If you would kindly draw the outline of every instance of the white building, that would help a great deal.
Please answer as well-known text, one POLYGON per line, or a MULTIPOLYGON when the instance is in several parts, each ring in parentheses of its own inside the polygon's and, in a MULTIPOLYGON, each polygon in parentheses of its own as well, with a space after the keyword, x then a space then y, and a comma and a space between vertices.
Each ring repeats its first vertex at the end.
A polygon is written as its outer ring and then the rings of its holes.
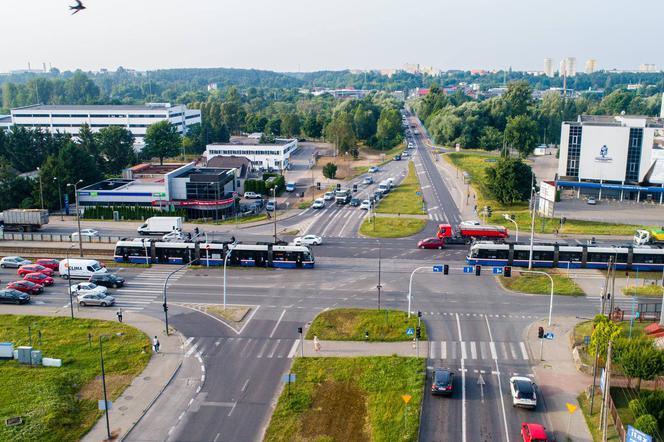
POLYGON ((242 156, 247 158, 251 161, 253 169, 274 170, 282 170, 288 168, 290 163, 289 160, 291 155, 298 147, 298 143, 297 139, 276 139, 274 144, 261 144, 254 139, 246 137, 233 137, 230 143, 213 143, 206 146, 205 156, 208 161, 216 156, 242 156))
POLYGON ((576 57, 566 57, 561 60, 559 68, 559 72, 560 76, 573 77, 576 75, 576 57))
POLYGON ((13 109, 11 111, 12 125, 44 129, 50 132, 70 133, 74 135, 78 134, 83 124, 87 124, 94 133, 103 128, 113 126, 121 126, 129 130, 135 136, 135 148, 139 150, 143 147, 146 130, 151 125, 160 121, 167 120, 177 127, 179 134, 185 134, 188 127, 194 124, 201 123, 201 110, 192 110, 183 105, 176 105, 172 106, 168 103, 149 103, 145 105, 37 105, 13 109))
POLYGON ((657 65, 648 63, 644 63, 640 65, 639 66, 639 72, 657 72, 656 66, 657 65))
POLYGON ((544 61, 544 67, 543 71, 546 76, 548 77, 552 77, 554 76, 553 63, 551 58, 545 58, 544 61))
POLYGON ((587 59, 585 65, 585 72, 586 74, 590 74, 594 73, 597 69, 597 60, 595 59, 587 59))

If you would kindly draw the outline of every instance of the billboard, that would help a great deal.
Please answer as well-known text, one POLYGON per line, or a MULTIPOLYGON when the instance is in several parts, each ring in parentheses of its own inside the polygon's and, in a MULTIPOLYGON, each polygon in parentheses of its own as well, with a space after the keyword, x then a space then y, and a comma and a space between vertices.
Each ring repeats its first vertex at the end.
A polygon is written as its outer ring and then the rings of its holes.
POLYGON ((588 179, 620 182, 624 179, 626 170, 629 136, 629 127, 612 127, 583 125, 579 169, 579 178, 588 179))

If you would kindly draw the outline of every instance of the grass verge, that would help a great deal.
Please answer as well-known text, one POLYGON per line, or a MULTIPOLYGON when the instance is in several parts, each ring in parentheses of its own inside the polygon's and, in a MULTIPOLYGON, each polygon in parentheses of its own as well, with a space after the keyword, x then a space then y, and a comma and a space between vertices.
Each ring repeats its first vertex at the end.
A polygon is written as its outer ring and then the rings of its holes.
MULTIPOLYGON (((589 354, 588 349, 584 342, 584 336, 592 336, 593 326, 593 321, 585 321, 577 324, 573 330, 573 334, 574 346, 578 347, 579 357, 583 363, 590 366, 594 364, 594 357, 589 354)), ((635 321, 630 324, 630 321, 623 321, 617 323, 622 329, 620 336, 624 338, 630 338, 630 326, 631 328, 631 338, 636 339, 643 337, 645 334, 644 329, 652 322, 643 322, 635 321)), ((618 368, 615 372, 619 373, 618 368)))
POLYGON ((385 154, 385 160, 382 164, 392 160, 394 156, 403 152, 406 148, 406 144, 407 143, 403 142, 389 150, 382 150, 369 148, 365 147, 359 149, 361 153, 367 155, 378 155, 385 154))
POLYGON ((623 294, 627 296, 648 297, 661 297, 663 293, 662 286, 653 284, 648 284, 650 285, 636 286, 632 285, 621 288, 623 294))
MULTIPOLYGON (((365 332, 369 331, 369 341, 382 342, 409 341, 414 338, 406 335, 406 328, 416 328, 419 320, 415 314, 408 318, 407 312, 395 310, 383 310, 348 308, 341 308, 322 312, 313 321, 307 333, 306 339, 313 339, 314 335, 323 340, 360 341, 365 341, 365 332)), ((421 340, 427 340, 426 327, 422 323, 421 340)))
MULTIPOLYGON (((648 229, 648 226, 625 224, 619 224, 591 221, 567 219, 564 225, 561 227, 559 218, 553 218, 541 217, 536 215, 535 224, 535 233, 555 233, 557 228, 559 234, 576 234, 599 235, 621 235, 632 236, 637 229, 648 229)), ((510 221, 504 218, 504 213, 509 213, 515 220, 519 226, 519 233, 529 233, 531 229, 531 216, 528 210, 523 210, 513 211, 502 211, 494 212, 492 217, 487 218, 487 223, 494 224, 503 225, 512 231, 515 225, 510 221)))
POLYGON ((309 200, 307 201, 303 201, 298 204, 298 209, 306 209, 310 207, 313 203, 313 201, 309 200))
POLYGON ((284 442, 288 441, 317 442, 346 441, 350 442, 373 441, 417 441, 419 425, 419 410, 421 406, 425 376, 425 359, 394 357, 357 357, 353 358, 298 358, 294 361, 291 372, 297 376, 295 382, 285 387, 280 397, 265 436, 266 442, 284 442), (407 407, 401 397, 406 393, 412 397, 407 407))
POLYGON ((407 176, 400 185, 390 192, 383 200, 379 201, 376 211, 377 213, 404 214, 425 214, 423 207, 423 198, 421 195, 421 189, 415 169, 414 164, 411 160, 408 166, 409 171, 407 176), (420 192, 419 197, 415 192, 420 192))
POLYGON ((116 262, 113 260, 104 260, 104 262, 103 263, 105 267, 110 268, 151 268, 151 264, 128 263, 120 263, 116 262))
MULTIPOLYGON (((598 405, 601 404, 602 397, 601 396, 601 392, 597 388, 594 404, 594 412, 591 416, 589 413, 589 399, 584 391, 577 398, 588 428, 592 436, 594 441, 602 441, 602 433, 598 430, 599 424, 599 420, 600 414, 598 405)), ((611 418, 609 413, 609 424, 607 428, 607 441, 621 442, 621 440, 615 429, 613 419, 611 418)))
POLYGON ((59 317, 12 315, 0 315, 0 341, 13 342, 15 346, 29 345, 28 326, 31 325, 34 349, 41 349, 43 356, 62 359, 62 367, 28 367, 13 360, 0 361, 0 419, 16 416, 23 417, 23 424, 13 427, 0 426, 0 440, 74 441, 80 439, 103 414, 97 409, 97 401, 103 398, 100 375, 99 336, 108 335, 103 342, 107 392, 111 400, 117 398, 121 393, 144 368, 151 357, 150 339, 137 329, 117 322, 59 317), (87 339, 91 333, 91 346, 87 339), (41 345, 38 338, 41 330, 41 345))
MULTIPOLYGON (((551 285, 549 278, 543 275, 535 275, 525 274, 513 268, 512 277, 508 278, 501 276, 499 279, 502 285, 507 289, 522 293, 550 295, 551 285)), ((584 296, 585 294, 581 288, 569 277, 562 275, 549 272, 554 282, 554 295, 577 296, 584 296)))
MULTIPOLYGON (((263 213, 262 214, 250 215, 251 216, 237 217, 237 224, 240 224, 253 222, 267 220, 267 214, 263 213)), ((208 222, 202 221, 193 220, 190 222, 197 224, 225 225, 234 224, 236 223, 235 217, 220 221, 206 221, 208 222)))
POLYGON ((389 238, 407 237, 415 234, 421 231, 426 225, 426 219, 399 217, 375 217, 375 227, 373 222, 367 216, 360 227, 360 233, 366 236, 372 237, 389 238))

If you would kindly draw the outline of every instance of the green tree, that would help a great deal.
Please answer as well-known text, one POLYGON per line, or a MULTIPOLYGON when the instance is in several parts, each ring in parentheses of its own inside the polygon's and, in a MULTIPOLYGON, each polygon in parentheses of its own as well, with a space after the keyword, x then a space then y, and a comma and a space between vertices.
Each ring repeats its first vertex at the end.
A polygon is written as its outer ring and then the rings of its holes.
POLYGON ((358 106, 355 110, 353 116, 353 121, 357 138, 361 140, 367 141, 376 134, 377 128, 377 117, 375 113, 372 109, 368 109, 363 106, 358 106))
POLYGON ((104 159, 102 169, 106 174, 117 175, 126 167, 131 165, 136 162, 136 155, 133 147, 134 143, 134 138, 131 132, 123 127, 117 126, 111 126, 102 129, 94 136, 100 152, 104 159))
POLYGON ((480 147, 485 150, 491 151, 492 150, 496 150, 501 148, 503 143, 503 135, 498 129, 488 126, 483 129, 482 134, 479 139, 480 147))
POLYGON ((0 210, 20 207, 25 195, 33 195, 36 189, 38 193, 38 181, 20 177, 18 175, 4 159, 0 158, 0 210))
POLYGON ((329 179, 335 179, 337 170, 337 166, 333 163, 329 162, 323 167, 322 171, 324 176, 329 179))
POLYGON ((505 140, 508 146, 516 148, 522 157, 526 157, 533 152, 537 141, 537 134, 538 132, 537 125, 531 118, 526 115, 520 115, 508 119, 505 131, 505 140))
POLYGON ((325 135, 327 140, 335 144, 337 150, 342 153, 348 152, 355 146, 356 140, 351 115, 347 112, 340 110, 325 128, 325 135))
POLYGON ((619 352, 619 363, 624 374, 630 378, 638 378, 636 390, 640 390, 641 380, 653 380, 664 372, 664 358, 661 350, 654 348, 652 340, 632 340, 621 341, 620 346, 623 348, 619 352))
POLYGON ((379 148, 384 149, 389 149, 401 142, 401 117, 398 110, 390 108, 384 108, 381 113, 377 123, 376 138, 376 143, 379 148))
POLYGON ((658 434, 658 422, 656 418, 650 414, 644 414, 639 417, 635 420, 634 427, 639 430, 647 434, 652 435, 658 434))
POLYGON ((286 136, 291 137, 299 137, 301 130, 301 122, 299 116, 295 113, 285 113, 281 118, 281 133, 286 136))
POLYGON ((594 319, 593 318, 594 327, 589 345, 589 352, 594 358, 596 349, 599 356, 604 362, 607 352, 609 339, 614 341, 621 335, 621 326, 611 321, 604 315, 596 315, 594 319))
POLYGON ((507 87, 507 90, 503 97, 507 104, 509 115, 513 117, 526 114, 528 111, 532 103, 532 89, 529 83, 525 81, 518 81, 510 82, 507 87))
POLYGON ((241 126, 244 122, 244 118, 246 114, 242 108, 239 101, 227 101, 222 104, 220 109, 221 113, 221 117, 226 126, 229 130, 232 135, 238 133, 241 126))
POLYGON ((281 135, 282 129, 281 130, 282 122, 282 121, 280 117, 276 116, 269 120, 265 128, 265 133, 270 134, 274 136, 278 136, 281 135))
POLYGON ((500 158, 493 167, 486 169, 486 184, 487 188, 496 200, 503 204, 511 204, 529 199, 531 188, 532 170, 529 166, 519 159, 513 158, 500 158))
POLYGON ((142 153, 144 157, 149 158, 158 157, 161 165, 163 163, 163 159, 177 155, 181 146, 181 137, 174 126, 169 121, 163 120, 148 127, 144 138, 145 146, 142 153))
POLYGON ((314 113, 309 113, 305 119, 303 126, 303 130, 306 136, 313 138, 320 138, 322 135, 323 126, 317 117, 314 113))
POLYGON ((104 159, 102 155, 99 147, 97 143, 97 140, 89 125, 83 124, 80 129, 77 137, 78 139, 77 144, 89 155, 94 158, 98 169, 103 171, 104 165, 104 159))

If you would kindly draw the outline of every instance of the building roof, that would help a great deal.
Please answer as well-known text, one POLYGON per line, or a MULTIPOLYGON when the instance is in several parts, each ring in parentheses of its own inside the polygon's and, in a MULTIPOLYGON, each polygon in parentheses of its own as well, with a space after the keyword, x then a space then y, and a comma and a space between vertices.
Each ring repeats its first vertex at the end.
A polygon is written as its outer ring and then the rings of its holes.
POLYGON ((244 179, 247 175, 251 167, 251 161, 247 158, 243 156, 237 156, 233 155, 231 156, 215 156, 207 161, 207 167, 211 167, 222 168, 230 169, 235 168, 239 170, 239 178, 244 179))
POLYGON ((89 110, 91 111, 98 110, 166 110, 172 108, 169 103, 150 103, 142 105, 34 105, 17 108, 13 108, 12 111, 28 109, 33 110, 48 110, 52 111, 63 110, 89 110))
POLYGON ((569 124, 595 125, 602 126, 614 126, 637 127, 643 127, 664 128, 664 118, 635 115, 618 115, 614 116, 600 115, 579 115, 576 122, 565 122, 569 124))
POLYGON ((164 192, 165 187, 163 183, 159 184, 141 181, 124 179, 108 179, 90 185, 80 189, 78 191, 95 191, 99 192, 110 191, 121 191, 125 192, 129 191, 134 192, 148 192, 153 193, 164 192))
POLYGON ((235 136, 231 138, 229 143, 212 143, 208 145, 217 146, 264 146, 268 147, 288 144, 297 140, 295 139, 275 138, 274 143, 261 143, 254 138, 235 136))
POLYGON ((192 175, 224 175, 228 173, 230 169, 225 168, 205 167, 195 167, 190 169, 185 170, 178 174, 171 177, 174 178, 184 178, 189 177, 192 175))

